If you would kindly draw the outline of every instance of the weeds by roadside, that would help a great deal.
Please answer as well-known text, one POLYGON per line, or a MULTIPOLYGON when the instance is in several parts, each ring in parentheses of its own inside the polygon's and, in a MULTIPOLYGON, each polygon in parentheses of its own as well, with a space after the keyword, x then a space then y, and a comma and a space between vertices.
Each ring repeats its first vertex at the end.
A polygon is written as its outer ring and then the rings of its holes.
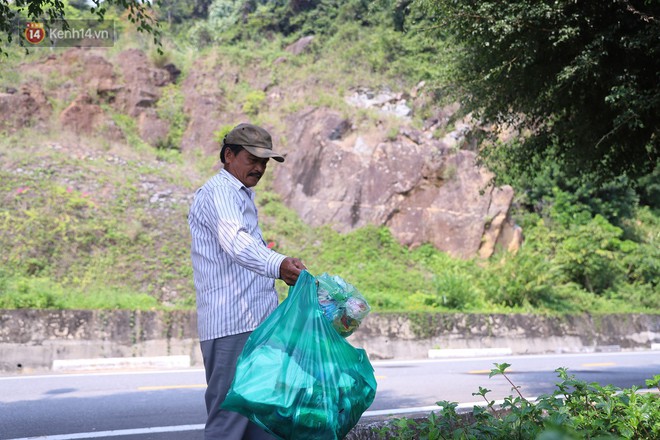
MULTIPOLYGON (((473 421, 467 421, 456 412, 457 402, 437 401, 440 408, 437 413, 432 413, 423 421, 417 421, 406 418, 393 419, 390 423, 377 431, 380 439, 417 440, 438 440, 442 439, 467 440, 562 440, 585 439, 629 439, 650 440, 660 438, 660 396, 656 393, 639 393, 639 388, 622 389, 609 385, 602 386, 596 383, 587 383, 577 379, 564 368, 555 369, 560 379, 553 393, 539 396, 535 402, 528 401, 505 373, 510 364, 501 363, 491 370, 489 377, 501 375, 510 383, 516 394, 507 397, 499 407, 486 396, 491 391, 482 387, 473 395, 482 397, 487 405, 473 407, 473 421)), ((647 387, 660 389, 660 374, 646 381, 647 387)))

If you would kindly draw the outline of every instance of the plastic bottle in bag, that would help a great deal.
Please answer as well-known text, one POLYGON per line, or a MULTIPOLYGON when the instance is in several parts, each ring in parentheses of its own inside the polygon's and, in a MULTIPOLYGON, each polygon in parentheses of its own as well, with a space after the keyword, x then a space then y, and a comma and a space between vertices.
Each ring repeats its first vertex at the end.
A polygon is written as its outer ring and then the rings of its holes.
POLYGON ((348 283, 337 275, 333 276, 324 273, 316 277, 318 298, 319 304, 326 318, 330 321, 337 332, 344 337, 350 336, 359 326, 362 320, 369 313, 370 308, 366 300, 357 290, 354 286, 348 283))

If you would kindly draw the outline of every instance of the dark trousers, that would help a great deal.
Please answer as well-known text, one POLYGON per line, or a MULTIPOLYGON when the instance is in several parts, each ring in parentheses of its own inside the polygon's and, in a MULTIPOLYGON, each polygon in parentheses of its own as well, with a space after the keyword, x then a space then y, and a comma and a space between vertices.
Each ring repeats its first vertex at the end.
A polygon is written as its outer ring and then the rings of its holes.
POLYGON ((205 395, 206 406, 208 416, 204 432, 204 440, 273 440, 272 436, 267 433, 257 425, 251 422, 245 417, 237 413, 219 409, 228 392, 235 375, 237 360, 251 332, 200 342, 206 374, 207 388, 205 395))

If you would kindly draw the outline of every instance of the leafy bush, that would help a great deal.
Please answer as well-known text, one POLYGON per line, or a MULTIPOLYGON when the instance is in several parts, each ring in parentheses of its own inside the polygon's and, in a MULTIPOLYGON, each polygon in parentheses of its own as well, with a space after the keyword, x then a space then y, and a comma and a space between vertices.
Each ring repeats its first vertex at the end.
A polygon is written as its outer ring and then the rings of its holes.
POLYGON ((626 231, 637 244, 636 251, 625 255, 621 264, 629 270, 627 274, 629 283, 638 283, 649 284, 656 290, 660 282, 660 235, 658 232, 660 229, 660 217, 652 212, 646 206, 638 211, 637 217, 626 226, 626 231))
POLYGON ((139 136, 137 124, 136 120, 128 115, 112 112, 111 115, 113 121, 119 128, 122 132, 128 144, 139 151, 143 151, 149 148, 149 145, 139 136))
POLYGON ((264 101, 266 97, 265 93, 260 90, 250 91, 244 98, 244 102, 242 106, 242 110, 246 115, 254 116, 258 114, 264 101))
POLYGON ((564 239, 558 244, 556 252, 555 263, 568 278, 592 292, 601 293, 610 288, 614 287, 618 280, 625 276, 625 267, 621 266, 622 257, 634 251, 637 245, 630 241, 621 239, 623 231, 607 222, 602 216, 598 215, 586 224, 568 229, 564 234, 564 239))
POLYGON ((637 185, 640 196, 640 202, 654 209, 660 209, 660 164, 658 164, 651 173, 641 177, 638 181, 637 185))
POLYGON ((63 303, 61 299, 61 288, 54 287, 52 281, 46 278, 9 278, 5 276, 0 278, 1 282, 0 299, 0 309, 7 309, 30 308, 40 309, 55 308, 63 308, 63 303))
POLYGON ((433 279, 433 283, 437 293, 436 297, 438 301, 434 305, 456 310, 462 310, 473 307, 479 303, 479 294, 474 287, 474 282, 468 274, 455 270, 441 272, 435 275, 433 279))
POLYGON ((524 307, 541 308, 548 307, 555 301, 554 294, 557 278, 556 273, 551 264, 544 255, 523 249, 515 258, 507 258, 502 263, 489 265, 483 272, 483 276, 480 283, 486 292, 486 297, 491 301, 511 308, 524 307))
POLYGON ((184 97, 180 89, 175 84, 170 84, 163 88, 161 97, 157 103, 156 110, 159 117, 169 123, 169 131, 166 139, 164 139, 160 145, 157 145, 158 148, 180 150, 181 146, 181 142, 189 120, 189 116, 184 111, 184 97))
MULTIPOLYGON (((608 438, 650 440, 660 438, 660 396, 652 393, 639 393, 636 387, 623 390, 610 385, 603 386, 578 380, 563 368, 555 370, 561 380, 552 394, 540 396, 535 402, 528 401, 506 375, 506 369, 511 365, 504 363, 491 370, 490 376, 503 375, 516 391, 518 395, 506 397, 500 408, 495 408, 495 402, 488 400, 487 395, 490 390, 482 387, 472 395, 483 397, 486 407, 475 406, 473 410, 474 422, 470 423, 456 413, 457 403, 442 401, 436 402, 441 408, 437 414, 433 413, 424 421, 415 421, 407 418, 393 419, 388 425, 378 430, 380 438, 408 440, 419 439, 492 440, 496 439, 541 440, 560 440, 608 438)), ((660 389, 660 374, 647 381, 647 386, 660 389)))
POLYGON ((527 158, 527 162, 534 162, 534 172, 520 165, 510 151, 499 146, 492 146, 483 149, 481 158, 488 167, 495 172, 497 181, 512 185, 516 191, 516 203, 527 212, 534 212, 547 216, 565 227, 579 223, 584 223, 598 213, 614 225, 621 226, 625 220, 633 217, 640 198, 633 188, 640 186, 624 177, 617 177, 595 185, 586 174, 579 177, 572 177, 561 166, 557 158, 556 146, 550 147, 544 156, 527 158))

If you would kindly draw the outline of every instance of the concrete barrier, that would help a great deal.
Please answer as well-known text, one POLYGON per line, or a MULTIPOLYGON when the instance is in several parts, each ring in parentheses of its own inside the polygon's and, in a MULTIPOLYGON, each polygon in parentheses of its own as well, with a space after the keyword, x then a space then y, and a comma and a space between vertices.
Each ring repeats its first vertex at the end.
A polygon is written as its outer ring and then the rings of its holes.
MULTIPOLYGON (((506 315, 502 314, 428 313, 393 314, 371 313, 348 341, 354 346, 364 348, 372 360, 386 360, 425 359, 431 356, 502 354, 534 354, 646 349, 660 349, 660 314, 631 314, 542 316, 517 314, 506 315)), ((187 356, 191 366, 202 366, 194 311, 14 310, 0 310, 0 372, 31 372, 64 367, 66 360, 144 358, 187 356)))

